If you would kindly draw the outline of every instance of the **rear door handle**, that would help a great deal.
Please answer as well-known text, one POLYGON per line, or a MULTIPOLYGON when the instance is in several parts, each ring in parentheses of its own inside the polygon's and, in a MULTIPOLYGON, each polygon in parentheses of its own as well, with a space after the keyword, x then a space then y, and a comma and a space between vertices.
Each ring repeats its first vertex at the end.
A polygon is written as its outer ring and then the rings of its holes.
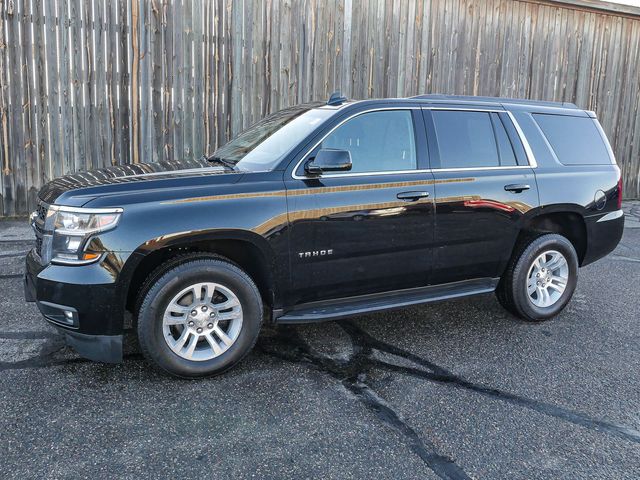
POLYGON ((410 201, 416 201, 422 198, 426 198, 429 197, 429 192, 421 191, 410 191, 406 192, 402 192, 397 194, 397 198, 401 200, 410 201))
POLYGON ((519 193, 525 190, 529 190, 530 189, 530 185, 526 184, 509 184, 504 186, 504 190, 506 191, 510 191, 515 193, 519 193))

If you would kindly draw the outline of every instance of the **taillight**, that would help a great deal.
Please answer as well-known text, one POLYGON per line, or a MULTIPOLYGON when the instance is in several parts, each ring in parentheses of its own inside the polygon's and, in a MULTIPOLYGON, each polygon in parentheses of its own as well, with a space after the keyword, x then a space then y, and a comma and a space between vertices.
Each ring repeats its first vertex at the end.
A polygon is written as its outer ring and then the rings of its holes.
POLYGON ((622 205, 623 191, 623 180, 621 175, 618 182, 617 190, 618 188, 617 210, 621 209, 622 205))

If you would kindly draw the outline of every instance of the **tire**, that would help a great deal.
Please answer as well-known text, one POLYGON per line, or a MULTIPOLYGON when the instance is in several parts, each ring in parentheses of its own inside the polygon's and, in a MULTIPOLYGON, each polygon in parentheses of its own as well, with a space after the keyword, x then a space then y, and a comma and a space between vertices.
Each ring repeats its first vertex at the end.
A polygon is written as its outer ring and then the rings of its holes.
POLYGON ((137 321, 137 333, 142 352, 147 360, 162 371, 183 378, 195 378, 216 375, 224 372, 242 360, 255 345, 261 328, 263 317, 263 305, 259 290, 251 278, 237 266, 219 257, 204 254, 196 257, 190 255, 177 265, 173 265, 150 277, 151 281, 140 293, 137 321))
POLYGON ((568 239, 558 234, 545 234, 540 236, 526 238, 517 246, 504 274, 499 282, 496 292, 497 298, 504 308, 516 316, 528 321, 537 322, 552 318, 562 311, 571 299, 577 285, 578 259, 575 249, 568 239))

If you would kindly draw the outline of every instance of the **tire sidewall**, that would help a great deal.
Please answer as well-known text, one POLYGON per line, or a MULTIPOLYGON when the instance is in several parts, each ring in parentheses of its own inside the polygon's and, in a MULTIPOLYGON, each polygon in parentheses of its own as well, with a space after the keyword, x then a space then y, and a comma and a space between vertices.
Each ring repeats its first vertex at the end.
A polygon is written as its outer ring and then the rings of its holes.
POLYGON ((147 292, 139 313, 138 322, 138 336, 143 351, 160 368, 174 375, 185 377, 199 377, 223 372, 242 359, 254 345, 258 335, 262 321, 262 303, 257 289, 249 277, 236 267, 223 261, 208 259, 202 259, 185 263, 167 272, 147 292), (229 349, 217 357, 204 361, 190 361, 181 357, 172 351, 164 338, 162 319, 166 308, 175 295, 183 289, 201 282, 213 282, 221 284, 232 291, 238 298, 241 304, 243 317, 242 328, 236 340, 229 349))
POLYGON ((550 318, 558 314, 569 302, 576 288, 578 272, 578 261, 576 252, 570 241, 561 235, 549 234, 537 238, 527 247, 519 259, 514 272, 512 289, 516 305, 529 321, 540 321, 550 318), (556 250, 564 256, 568 264, 569 276, 565 290, 559 300, 549 307, 539 307, 533 304, 527 292, 527 283, 529 270, 537 257, 545 251, 556 250))

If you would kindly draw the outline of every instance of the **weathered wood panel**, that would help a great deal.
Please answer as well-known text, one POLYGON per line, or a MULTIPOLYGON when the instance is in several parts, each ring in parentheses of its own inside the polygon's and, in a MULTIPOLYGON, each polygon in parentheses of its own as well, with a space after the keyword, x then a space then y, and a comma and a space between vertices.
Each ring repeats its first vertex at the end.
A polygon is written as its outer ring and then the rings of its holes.
POLYGON ((612 143, 623 173, 626 197, 640 197, 640 9, 585 0, 148 0, 0 0, 0 216, 26 214, 33 206, 38 188, 51 178, 75 171, 134 162, 192 158, 210 152, 264 115, 296 103, 327 98, 332 91, 340 89, 351 98, 406 96, 429 92, 514 97, 573 102, 597 113, 612 143))

